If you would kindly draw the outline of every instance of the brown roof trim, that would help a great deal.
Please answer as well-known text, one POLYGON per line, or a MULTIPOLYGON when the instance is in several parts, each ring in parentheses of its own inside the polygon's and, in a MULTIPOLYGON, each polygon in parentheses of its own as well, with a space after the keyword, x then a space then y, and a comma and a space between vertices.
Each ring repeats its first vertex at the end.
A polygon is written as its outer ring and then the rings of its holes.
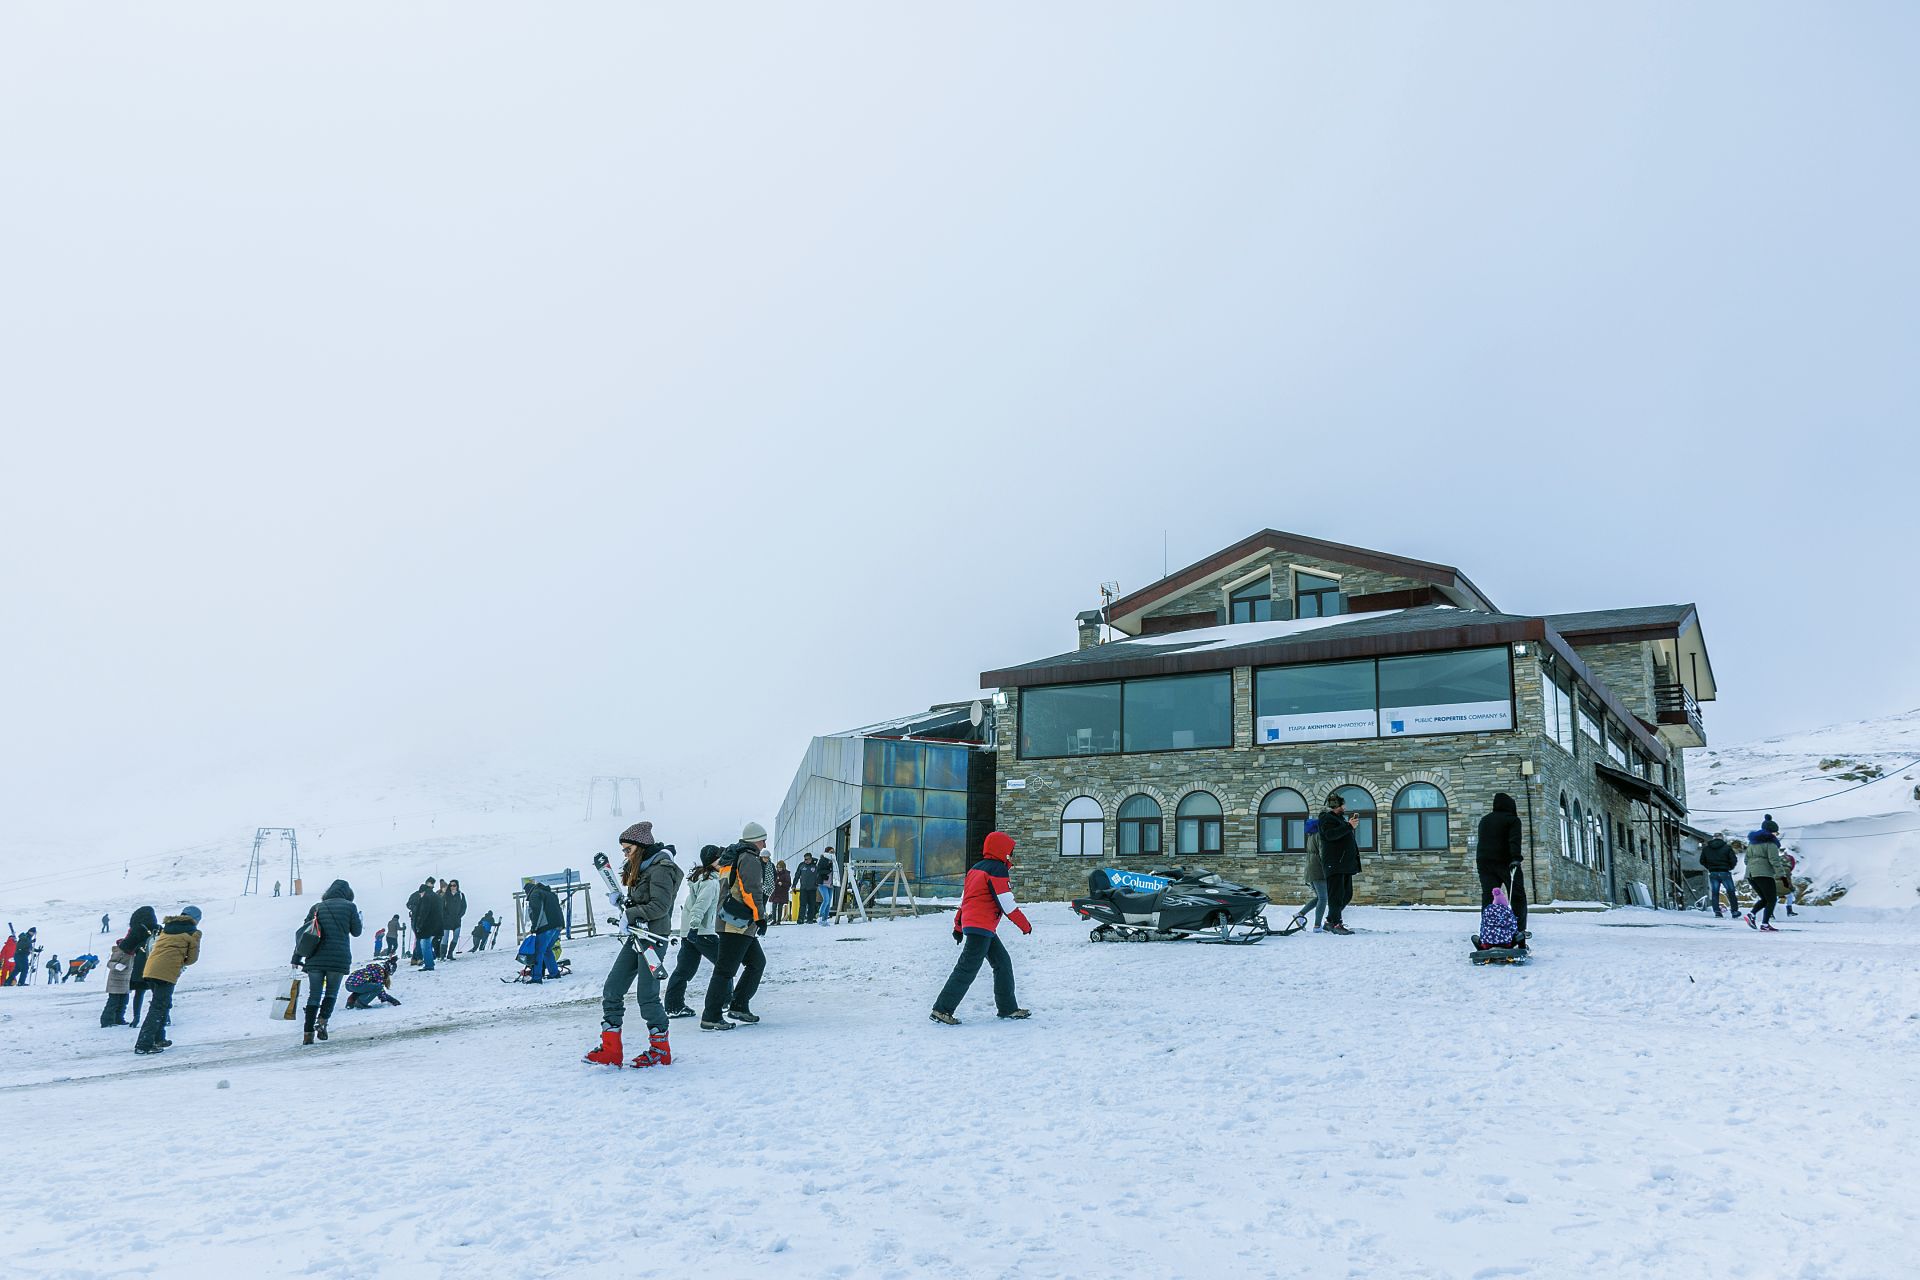
POLYGON ((1110 620, 1151 605, 1154 601, 1190 588, 1260 552, 1294 550, 1381 572, 1396 573, 1466 590, 1491 608, 1493 603, 1456 568, 1266 528, 1113 603, 1106 613, 1110 620))

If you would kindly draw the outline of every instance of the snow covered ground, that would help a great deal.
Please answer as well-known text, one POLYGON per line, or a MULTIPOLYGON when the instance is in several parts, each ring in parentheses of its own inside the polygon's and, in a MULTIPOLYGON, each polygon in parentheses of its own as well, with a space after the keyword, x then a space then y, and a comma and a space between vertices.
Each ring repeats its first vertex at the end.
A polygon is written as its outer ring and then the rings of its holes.
POLYGON ((209 916, 204 959, 180 987, 173 1051, 136 1059, 128 1031, 96 1028, 100 984, 0 991, 0 1093, 11 1175, 0 1184, 11 1266, 31 1275, 371 1274, 933 1276, 1894 1276, 1920 1251, 1910 1156, 1920 1145, 1920 992, 1912 981, 1920 943, 1893 913, 1818 908, 1775 937, 1700 917, 1636 911, 1536 917, 1539 960, 1528 968, 1474 969, 1463 958, 1469 915, 1357 909, 1355 938, 1301 935, 1248 947, 1092 944, 1064 905, 1039 906, 1034 936, 1010 940, 1031 1022, 997 1022, 978 987, 952 1030, 925 1019, 954 951, 943 919, 773 930, 761 1026, 707 1035, 675 1022, 676 1065, 638 1073, 585 1067, 610 939, 575 947, 580 977, 546 988, 503 985, 505 951, 398 978, 403 1008, 339 1012, 330 1044, 301 1048, 294 1025, 269 1021, 267 999, 285 977, 263 948, 283 935, 268 905, 255 900, 209 916))

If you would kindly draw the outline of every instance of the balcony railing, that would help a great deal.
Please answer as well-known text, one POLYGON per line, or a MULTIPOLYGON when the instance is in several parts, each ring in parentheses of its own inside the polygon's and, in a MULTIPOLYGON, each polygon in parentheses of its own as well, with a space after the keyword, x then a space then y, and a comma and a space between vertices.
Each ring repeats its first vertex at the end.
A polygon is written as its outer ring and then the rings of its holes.
POLYGON ((1661 727, 1672 731, 1669 736, 1680 741, 1680 745, 1705 746, 1704 724, 1697 699, 1682 683, 1674 682, 1655 685, 1654 702, 1658 722, 1661 727), (1692 741, 1687 741, 1689 730, 1692 741))

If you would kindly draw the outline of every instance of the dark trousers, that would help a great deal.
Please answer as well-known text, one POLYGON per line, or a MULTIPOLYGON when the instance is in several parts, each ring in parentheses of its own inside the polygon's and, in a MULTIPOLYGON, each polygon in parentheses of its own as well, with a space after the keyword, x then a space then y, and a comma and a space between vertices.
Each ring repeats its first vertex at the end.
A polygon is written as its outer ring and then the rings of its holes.
POLYGON ((702 1015, 704 1022, 720 1021, 723 1007, 751 1012, 750 1001, 758 986, 765 964, 764 952, 754 934, 723 933, 719 935, 714 970, 706 995, 702 1015), (737 986, 734 981, 737 969, 741 975, 737 986))
POLYGON ((1327 878, 1328 900, 1327 925, 1344 924, 1344 910, 1351 901, 1353 890, 1353 876, 1349 874, 1329 873, 1327 878))
POLYGON ((108 994, 100 1019, 100 1026, 105 1027, 125 1025, 127 1020, 125 1015, 128 997, 125 993, 108 994))
POLYGON ((1526 931, 1527 905, 1524 868, 1517 866, 1512 869, 1511 879, 1507 879, 1482 869, 1479 874, 1482 887, 1482 910, 1492 902, 1492 890, 1496 887, 1506 888, 1519 930, 1526 931))
POLYGON ((800 895, 800 923, 812 923, 816 920, 819 907, 820 896, 817 890, 801 890, 800 895))
POLYGON ((164 1038, 163 1034, 174 992, 174 983, 148 978, 147 982, 148 1006, 136 1043, 136 1048, 154 1048, 164 1038))
POLYGON ((996 1012, 1003 1015, 1012 1013, 1018 1008, 1013 970, 1009 954, 996 935, 988 933, 967 933, 964 937, 961 953, 934 1006, 939 1013, 953 1014, 976 977, 983 961, 992 968, 996 1012))
POLYGON ((668 1024, 665 1009, 661 1003, 659 983, 646 959, 660 959, 658 949, 649 944, 646 956, 632 941, 624 941, 603 985, 603 1025, 617 1030, 623 1027, 626 991, 637 987, 637 1000, 642 1018, 651 1032, 665 1032, 668 1024))
POLYGON ((341 972, 308 972, 307 977, 309 991, 305 1007, 310 1010, 318 1008, 320 1019, 329 1018, 346 975, 341 972), (324 985, 324 998, 322 991, 324 985))
POLYGON ((1750 877, 1749 882, 1759 899, 1754 913, 1761 923, 1771 924, 1777 896, 1777 881, 1771 877, 1750 877))
POLYGON ((713 935, 695 935, 683 936, 677 955, 674 968, 669 978, 664 1000, 666 1008, 670 1011, 685 1007, 686 988, 696 973, 703 958, 710 963, 717 964, 718 954, 717 938, 713 935))

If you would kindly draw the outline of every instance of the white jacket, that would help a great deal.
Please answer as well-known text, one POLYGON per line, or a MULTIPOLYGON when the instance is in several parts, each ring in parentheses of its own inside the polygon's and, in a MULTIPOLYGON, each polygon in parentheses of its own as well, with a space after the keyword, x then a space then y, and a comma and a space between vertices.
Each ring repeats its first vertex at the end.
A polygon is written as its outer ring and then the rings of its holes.
POLYGON ((717 877, 709 876, 697 881, 689 881, 687 895, 682 911, 679 933, 682 937, 694 934, 711 935, 716 934, 716 918, 720 892, 720 882, 717 877))

